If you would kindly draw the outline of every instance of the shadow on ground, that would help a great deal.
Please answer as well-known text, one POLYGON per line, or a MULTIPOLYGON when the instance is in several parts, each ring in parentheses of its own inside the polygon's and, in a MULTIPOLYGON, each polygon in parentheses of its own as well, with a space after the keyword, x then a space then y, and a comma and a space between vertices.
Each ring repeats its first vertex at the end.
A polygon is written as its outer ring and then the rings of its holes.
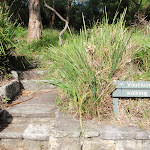
POLYGON ((8 114, 10 113, 5 110, 0 110, 0 132, 6 128, 7 128, 10 123, 12 122, 13 118, 11 114, 8 114))
POLYGON ((27 56, 11 56, 9 57, 10 65, 11 70, 15 70, 18 71, 16 70, 20 71, 24 71, 30 69, 34 69, 38 66, 37 65, 35 62, 31 61, 30 61, 25 57, 27 56))

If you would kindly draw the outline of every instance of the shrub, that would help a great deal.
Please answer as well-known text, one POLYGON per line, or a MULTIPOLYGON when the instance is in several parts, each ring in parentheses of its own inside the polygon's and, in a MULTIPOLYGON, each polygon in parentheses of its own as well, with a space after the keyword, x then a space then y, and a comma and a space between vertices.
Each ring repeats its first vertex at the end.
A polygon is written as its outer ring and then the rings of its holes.
POLYGON ((9 56, 12 55, 13 50, 14 52, 15 44, 15 40, 14 40, 16 29, 15 24, 16 26, 16 22, 14 23, 11 22, 11 16, 9 16, 9 11, 5 12, 5 8, 3 3, 1 6, 0 4, 0 74, 2 78, 2 76, 6 71, 7 73, 7 71, 9 64, 9 56))

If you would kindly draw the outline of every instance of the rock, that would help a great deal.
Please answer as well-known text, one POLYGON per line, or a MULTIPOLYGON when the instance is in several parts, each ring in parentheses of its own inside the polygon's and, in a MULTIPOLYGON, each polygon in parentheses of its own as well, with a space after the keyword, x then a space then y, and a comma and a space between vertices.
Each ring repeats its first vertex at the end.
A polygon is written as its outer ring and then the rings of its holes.
POLYGON ((47 141, 35 141, 27 140, 11 139, 1 139, 0 142, 0 148, 3 148, 9 150, 48 150, 48 146, 47 141))
POLYGON ((23 134, 23 138, 26 139, 31 140, 44 141, 48 140, 49 136, 50 125, 48 124, 49 125, 43 124, 44 125, 40 124, 39 125, 37 124, 30 124, 26 129, 23 134))
POLYGON ((122 128, 118 126, 114 125, 101 125, 103 126, 99 126, 99 130, 101 139, 106 140, 120 140, 133 139, 134 135, 133 132, 134 134, 133 130, 129 130, 126 128, 122 128))
POLYGON ((82 147, 82 150, 114 150, 115 148, 115 142, 112 140, 102 140, 99 138, 87 138, 89 139, 84 139, 82 147))
POLYGON ((98 137, 100 133, 98 132, 100 131, 92 130, 87 130, 89 131, 85 131, 84 136, 85 138, 98 137))
POLYGON ((150 140, 143 140, 143 150, 150 150, 150 140))
POLYGON ((49 150, 81 150, 80 142, 79 138, 55 138, 50 136, 49 141, 49 150))
POLYGON ((14 80, 10 81, 9 83, 2 87, 0 87, 0 96, 1 96, 9 100, 10 99, 11 100, 12 99, 20 93, 20 83, 18 81, 14 80))
POLYGON ((11 73, 15 80, 18 81, 19 79, 18 72, 17 71, 13 71, 12 69, 11 73))
POLYGON ((143 149, 142 140, 123 140, 121 141, 122 140, 116 142, 116 146, 115 150, 146 150, 144 149, 143 149))

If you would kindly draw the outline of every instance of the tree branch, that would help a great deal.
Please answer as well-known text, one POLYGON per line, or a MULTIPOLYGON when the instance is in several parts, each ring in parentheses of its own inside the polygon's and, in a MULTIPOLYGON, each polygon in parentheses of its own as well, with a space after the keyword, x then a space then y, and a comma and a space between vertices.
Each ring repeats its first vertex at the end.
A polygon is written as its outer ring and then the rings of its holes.
POLYGON ((45 0, 44 1, 44 6, 51 10, 52 11, 64 22, 65 22, 65 26, 63 30, 59 33, 59 44, 62 45, 62 38, 61 37, 68 27, 68 23, 69 24, 67 20, 62 17, 57 11, 48 5, 47 4, 45 0))
POLYGON ((142 2, 142 0, 140 2, 140 4, 138 3, 134 0, 132 0, 137 6, 141 6, 142 2))

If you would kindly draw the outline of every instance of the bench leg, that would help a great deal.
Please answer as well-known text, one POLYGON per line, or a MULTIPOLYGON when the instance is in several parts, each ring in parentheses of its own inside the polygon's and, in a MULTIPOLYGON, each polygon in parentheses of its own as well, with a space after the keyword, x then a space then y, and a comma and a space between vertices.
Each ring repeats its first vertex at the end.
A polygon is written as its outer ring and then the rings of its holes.
POLYGON ((119 112, 119 109, 118 106, 119 108, 118 103, 119 98, 113 98, 113 108, 115 116, 117 117, 119 112))

